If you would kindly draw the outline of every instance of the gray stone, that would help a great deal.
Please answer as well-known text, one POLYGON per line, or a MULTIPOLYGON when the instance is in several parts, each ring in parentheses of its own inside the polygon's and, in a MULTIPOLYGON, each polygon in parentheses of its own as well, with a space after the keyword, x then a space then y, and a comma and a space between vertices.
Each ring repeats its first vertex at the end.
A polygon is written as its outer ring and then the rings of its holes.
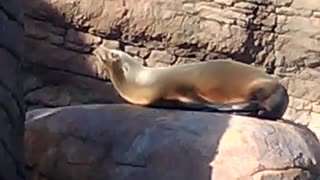
POLYGON ((93 180, 97 179, 160 180, 164 179, 207 180, 209 176, 219 179, 232 179, 260 177, 280 177, 291 179, 297 176, 316 176, 320 169, 320 165, 316 165, 320 160, 320 145, 313 133, 305 127, 284 122, 265 121, 242 116, 233 116, 224 114, 168 110, 147 108, 125 104, 97 105, 75 106, 63 108, 49 108, 33 110, 27 113, 26 134, 25 140, 27 164, 32 167, 31 176, 40 172, 49 179, 89 179, 93 180))

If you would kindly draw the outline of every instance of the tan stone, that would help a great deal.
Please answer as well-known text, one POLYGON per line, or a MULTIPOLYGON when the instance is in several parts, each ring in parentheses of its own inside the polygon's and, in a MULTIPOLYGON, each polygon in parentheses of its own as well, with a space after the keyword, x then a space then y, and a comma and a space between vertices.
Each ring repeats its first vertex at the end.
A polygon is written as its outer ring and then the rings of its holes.
POLYGON ((292 79, 289 84, 288 90, 290 95, 295 96, 293 97, 302 98, 311 101, 316 101, 320 99, 320 91, 318 91, 319 87, 319 85, 315 83, 307 81, 303 81, 298 79, 292 79))
POLYGON ((152 67, 159 66, 166 66, 171 64, 174 63, 175 59, 174 56, 173 56, 166 51, 153 50, 150 55, 146 61, 148 65, 148 66, 152 67))
POLYGON ((229 24, 233 24, 235 21, 235 19, 233 18, 231 13, 229 13, 229 17, 228 18, 228 14, 223 11, 222 9, 210 7, 211 6, 205 6, 203 5, 198 7, 199 12, 199 16, 206 19, 216 21, 223 23, 229 24))
POLYGON ((297 111, 296 111, 294 115, 292 115, 294 122, 302 125, 307 126, 310 124, 311 120, 311 116, 310 111, 299 110, 297 111))
POLYGON ((180 64, 184 64, 195 63, 200 62, 194 58, 179 57, 175 63, 176 65, 180 64))
POLYGON ((296 17, 297 18, 288 18, 287 24, 281 27, 280 33, 286 33, 286 35, 280 35, 277 40, 275 45, 277 50, 276 55, 277 59, 285 59, 286 63, 302 60, 306 61, 315 59, 320 58, 319 54, 320 50, 320 42, 319 42, 313 38, 314 34, 320 33, 320 24, 318 25, 310 20, 309 19, 296 17), (309 27, 308 30, 303 27, 309 27))
POLYGON ((103 40, 102 42, 102 46, 112 49, 119 49, 120 48, 120 44, 119 41, 109 40, 103 40))
POLYGON ((235 3, 234 7, 239 7, 237 8, 246 9, 253 10, 258 6, 256 4, 245 2, 239 2, 235 3))
POLYGON ((291 7, 299 9, 305 9, 316 10, 320 11, 320 5, 318 0, 294 0, 292 3, 291 7))
POLYGON ((279 0, 275 1, 277 6, 287 6, 291 5, 294 0, 279 0))
POLYGON ((125 52, 126 52, 132 55, 138 55, 139 51, 139 48, 134 46, 125 46, 125 50, 124 48, 125 52))
POLYGON ((262 19, 262 23, 264 26, 273 27, 275 25, 276 21, 276 15, 274 13, 270 13, 270 15, 269 13, 263 21, 262 19))
POLYGON ((146 48, 139 48, 139 50, 138 55, 143 58, 147 58, 150 54, 150 50, 146 48))
POLYGON ((229 8, 231 11, 237 12, 242 14, 246 14, 249 15, 253 13, 253 10, 241 8, 239 7, 235 7, 233 6, 229 8))
POLYGON ((298 74, 297 73, 296 78, 301 80, 310 81, 314 82, 316 84, 320 84, 320 72, 314 69, 310 68, 307 68, 303 70, 298 74))
POLYGON ((236 1, 234 0, 215 0, 216 3, 222 4, 230 6, 231 5, 236 1))
POLYGON ((316 113, 320 113, 320 102, 316 102, 312 104, 312 111, 316 113))
POLYGON ((294 121, 295 120, 295 116, 296 110, 294 108, 288 107, 285 113, 282 117, 283 119, 288 120, 294 121))
POLYGON ((312 112, 311 115, 311 119, 309 124, 308 127, 310 129, 314 132, 319 140, 320 142, 320 113, 318 113, 312 112))
POLYGON ((312 107, 312 105, 310 101, 305 100, 297 98, 291 97, 290 98, 289 106, 297 110, 300 110, 311 111, 312 107))
POLYGON ((296 16, 311 17, 313 13, 312 10, 302 9, 297 9, 290 7, 281 7, 276 9, 276 13, 283 15, 290 16, 296 16))
POLYGON ((320 18, 320 12, 313 12, 313 16, 317 18, 320 18))
POLYGON ((315 123, 318 123, 320 126, 320 113, 312 112, 311 115, 311 121, 315 123))
POLYGON ((288 16, 292 16, 298 14, 296 9, 295 9, 288 7, 281 7, 276 9, 276 13, 279 14, 288 16))

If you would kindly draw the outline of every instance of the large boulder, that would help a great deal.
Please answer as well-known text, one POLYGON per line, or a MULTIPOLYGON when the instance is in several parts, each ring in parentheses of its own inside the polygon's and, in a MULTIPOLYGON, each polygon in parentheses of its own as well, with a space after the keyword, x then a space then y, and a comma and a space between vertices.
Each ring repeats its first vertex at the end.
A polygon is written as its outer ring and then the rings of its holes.
POLYGON ((184 111, 175 111, 147 108, 121 104, 117 105, 87 105, 56 108, 47 108, 28 111, 27 116, 25 141, 26 145, 26 156, 30 180, 46 179, 55 180, 103 180, 107 179, 118 180, 169 180, 173 179, 198 180, 218 179, 222 180, 245 179, 313 179, 320 178, 320 143, 312 132, 303 126, 290 123, 270 121, 241 116, 235 116, 224 114, 184 111))
POLYGON ((20 70, 23 54, 23 37, 24 33, 23 28, 23 21, 22 2, 19 0, 12 0, 8 1, 4 0, 0 0, 0 35, 1 33, 0 42, 0 160, 0 180, 21 180, 25 179, 24 168, 23 144, 25 109, 23 101, 23 95, 21 77, 21 68, 20 70))

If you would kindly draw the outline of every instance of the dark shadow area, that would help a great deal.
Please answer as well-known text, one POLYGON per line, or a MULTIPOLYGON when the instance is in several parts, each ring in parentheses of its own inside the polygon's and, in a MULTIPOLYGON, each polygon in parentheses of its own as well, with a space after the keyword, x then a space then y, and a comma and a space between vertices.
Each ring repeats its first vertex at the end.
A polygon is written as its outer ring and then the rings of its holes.
POLYGON ((101 43, 101 39, 88 34, 82 28, 76 27, 64 20, 64 17, 60 14, 52 7, 41 1, 34 0, 32 1, 25 1, 26 12, 25 15, 26 31, 25 40, 25 59, 23 65, 25 74, 24 85, 24 93, 25 101, 29 109, 41 107, 55 107, 79 104, 86 104, 91 102, 100 103, 107 103, 122 102, 121 99, 113 89, 111 84, 106 81, 107 77, 100 69, 98 61, 91 53, 93 47, 101 43), (85 41, 86 38, 92 38, 91 40, 85 41))
POLYGON ((88 179, 92 180, 99 179, 148 180, 181 179, 191 180, 195 179, 206 180, 211 180, 211 170, 210 165, 219 146, 220 139, 228 125, 228 115, 214 115, 208 113, 181 111, 171 111, 133 106, 112 104, 104 105, 96 105, 92 104, 51 109, 39 109, 28 112, 27 133, 27 144, 32 140, 39 142, 31 147, 27 148, 28 161, 38 165, 34 167, 29 165, 30 180, 39 177, 55 180, 74 179, 88 179))
POLYGON ((21 19, 23 14, 21 1, 17 0, 8 1, 0 0, 0 32, 1 36, 0 41, 0 117, 0 162, 0 180, 21 180, 25 179, 24 168, 24 148, 23 144, 24 132, 25 108, 22 95, 21 69, 20 68, 23 57, 23 23, 21 19))

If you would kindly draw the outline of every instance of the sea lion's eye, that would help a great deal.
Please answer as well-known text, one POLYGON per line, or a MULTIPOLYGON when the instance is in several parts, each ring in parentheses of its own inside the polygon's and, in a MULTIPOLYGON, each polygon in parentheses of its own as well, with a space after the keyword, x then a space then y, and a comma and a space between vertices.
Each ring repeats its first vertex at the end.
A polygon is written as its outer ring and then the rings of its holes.
POLYGON ((119 54, 111 52, 110 54, 111 58, 114 62, 116 62, 120 60, 120 58, 119 54))

